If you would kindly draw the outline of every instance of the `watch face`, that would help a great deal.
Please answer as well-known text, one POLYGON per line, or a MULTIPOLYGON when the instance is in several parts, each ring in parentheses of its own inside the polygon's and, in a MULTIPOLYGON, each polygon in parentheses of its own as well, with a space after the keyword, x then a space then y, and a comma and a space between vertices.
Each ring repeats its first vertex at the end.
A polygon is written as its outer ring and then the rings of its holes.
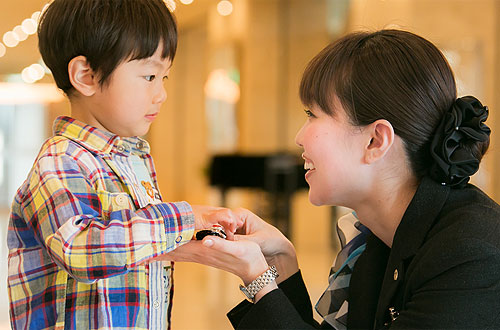
POLYGON ((197 240, 201 240, 206 236, 216 236, 226 239, 227 236, 223 229, 223 227, 214 225, 212 228, 208 229, 201 230, 197 232, 195 236, 197 240))

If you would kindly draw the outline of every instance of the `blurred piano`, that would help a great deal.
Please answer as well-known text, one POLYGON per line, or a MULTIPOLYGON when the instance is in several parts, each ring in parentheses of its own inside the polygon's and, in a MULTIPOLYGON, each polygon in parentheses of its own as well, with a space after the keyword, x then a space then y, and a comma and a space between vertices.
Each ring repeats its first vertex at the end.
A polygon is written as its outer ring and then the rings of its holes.
POLYGON ((269 195, 271 210, 267 211, 271 215, 270 222, 281 230, 290 239, 290 204, 292 195, 298 190, 308 188, 307 184, 304 177, 303 161, 298 155, 285 153, 278 153, 274 154, 253 155, 233 154, 217 155, 213 157, 210 167, 210 185, 220 188, 222 199, 222 205, 226 207, 226 195, 228 190, 232 188, 254 188, 260 190, 269 195))

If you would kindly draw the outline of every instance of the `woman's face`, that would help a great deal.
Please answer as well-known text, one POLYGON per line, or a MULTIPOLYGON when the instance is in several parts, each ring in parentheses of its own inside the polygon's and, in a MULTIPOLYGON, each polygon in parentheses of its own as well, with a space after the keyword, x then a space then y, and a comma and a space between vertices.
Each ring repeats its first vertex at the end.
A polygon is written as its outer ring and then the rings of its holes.
POLYGON ((339 205, 351 207, 360 196, 363 178, 363 153, 366 137, 363 133, 363 129, 350 124, 346 114, 338 99, 334 107, 335 116, 331 116, 323 112, 317 105, 306 111, 308 118, 296 137, 296 143, 304 149, 302 156, 305 161, 305 178, 310 187, 309 194, 309 201, 315 205, 339 205))

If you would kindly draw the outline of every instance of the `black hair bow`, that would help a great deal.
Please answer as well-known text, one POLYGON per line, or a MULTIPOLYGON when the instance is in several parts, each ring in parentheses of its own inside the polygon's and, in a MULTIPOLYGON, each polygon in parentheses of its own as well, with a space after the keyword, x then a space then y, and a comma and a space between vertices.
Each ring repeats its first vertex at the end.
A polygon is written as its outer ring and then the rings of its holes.
POLYGON ((479 100, 471 96, 465 96, 456 100, 450 109, 444 116, 436 131, 431 143, 431 156, 435 160, 430 170, 430 174, 433 179, 445 185, 457 188, 464 187, 469 180, 470 176, 478 171, 480 160, 472 153, 471 144, 477 142, 484 142, 489 139, 490 129, 484 122, 488 116, 488 108, 482 105, 479 100))

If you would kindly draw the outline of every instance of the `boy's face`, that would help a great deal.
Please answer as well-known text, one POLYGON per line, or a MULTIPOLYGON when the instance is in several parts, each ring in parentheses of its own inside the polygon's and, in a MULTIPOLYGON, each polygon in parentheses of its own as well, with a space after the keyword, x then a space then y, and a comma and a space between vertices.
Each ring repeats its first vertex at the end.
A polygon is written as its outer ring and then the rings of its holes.
POLYGON ((148 131, 151 124, 158 115, 160 111, 161 104, 165 101, 167 97, 162 80, 169 75, 171 60, 161 58, 161 47, 159 47, 153 56, 145 59, 128 61, 119 64, 111 76, 107 84, 103 85, 92 97, 92 101, 87 113, 86 123, 124 137, 145 135, 148 131))

